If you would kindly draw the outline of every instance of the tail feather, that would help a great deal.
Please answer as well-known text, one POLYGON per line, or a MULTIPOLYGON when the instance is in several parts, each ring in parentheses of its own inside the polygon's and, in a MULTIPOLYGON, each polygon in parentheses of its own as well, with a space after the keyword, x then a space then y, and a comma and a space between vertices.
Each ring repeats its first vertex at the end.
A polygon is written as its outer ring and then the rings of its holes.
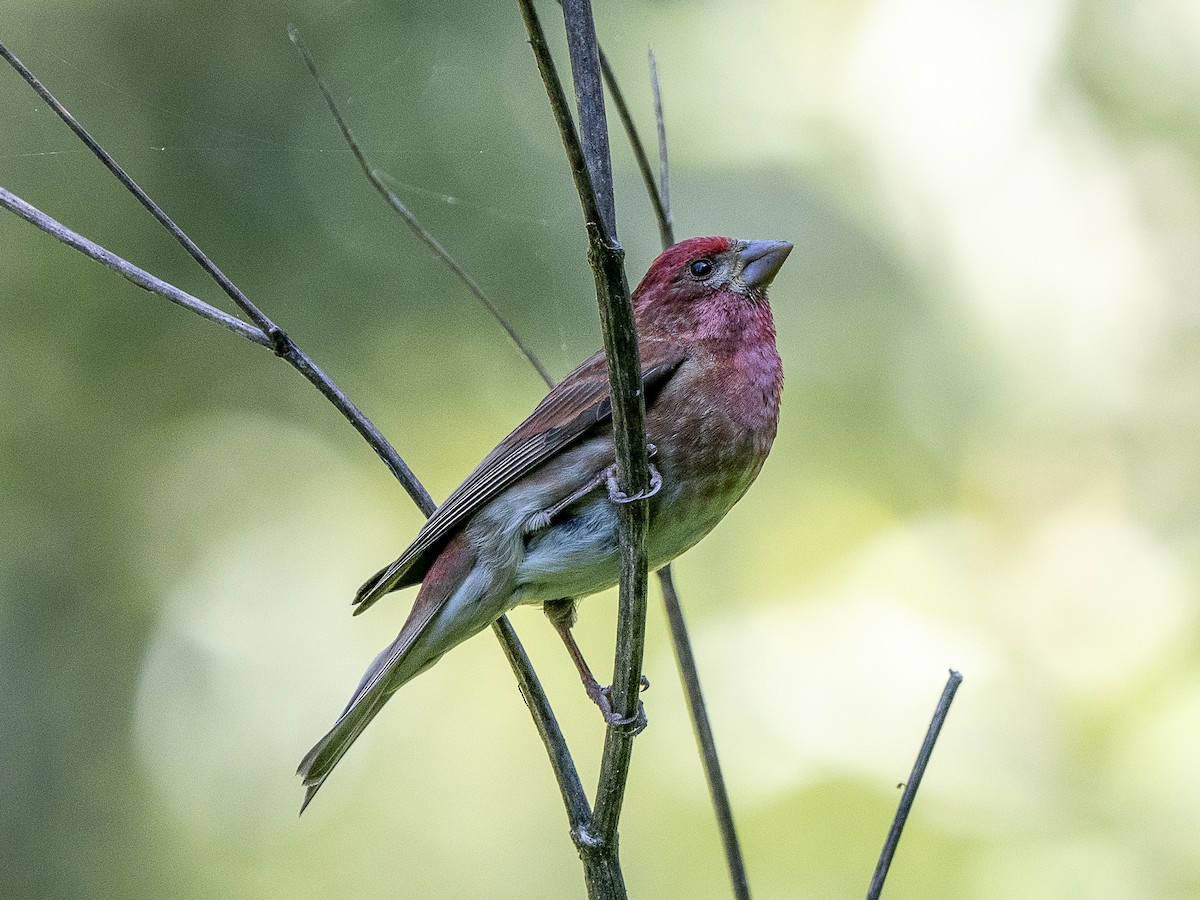
POLYGON ((302 761, 297 771, 302 777, 306 791, 300 810, 302 814, 334 768, 362 732, 382 707, 389 694, 378 692, 369 699, 359 700, 359 705, 348 708, 328 733, 312 748, 302 761))
POLYGON ((397 689, 436 662, 448 647, 430 647, 428 639, 413 652, 419 638, 461 585, 473 567, 476 559, 461 536, 447 546, 429 573, 417 597, 410 615, 395 640, 372 661, 346 707, 333 726, 302 760, 297 770, 307 790, 301 808, 302 813, 346 752, 397 689))
POLYGON ((354 607, 353 615, 359 615, 388 593, 413 582, 404 582, 403 579, 409 567, 406 559, 402 557, 377 572, 358 589, 352 602, 354 607))

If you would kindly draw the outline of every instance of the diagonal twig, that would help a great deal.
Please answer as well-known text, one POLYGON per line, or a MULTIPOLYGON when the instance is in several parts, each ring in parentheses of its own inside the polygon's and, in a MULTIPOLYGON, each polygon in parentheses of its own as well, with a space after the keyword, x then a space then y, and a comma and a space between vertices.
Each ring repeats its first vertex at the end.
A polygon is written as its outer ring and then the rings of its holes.
POLYGON ((681 680, 684 686, 687 704, 721 838, 734 896, 738 900, 750 900, 750 891, 747 873, 734 821, 732 807, 716 747, 715 738, 701 687, 695 658, 680 603, 675 589, 671 568, 668 564, 657 571, 681 680))
POLYGON ((74 231, 0 185, 0 205, 67 245, 116 272, 139 287, 163 297, 223 327, 264 347, 271 347, 271 341, 263 331, 171 285, 74 231))
POLYGON ((592 810, 574 762, 551 706, 531 664, 506 615, 493 623, 493 629, 516 676, 519 688, 528 707, 548 755, 566 808, 573 842, 578 846, 590 841, 592 810))
POLYGON ((296 26, 288 25, 288 34, 317 85, 350 150, 370 183, 402 218, 409 227, 452 272, 501 327, 548 387, 553 387, 554 381, 541 362, 478 284, 455 260, 433 234, 424 227, 404 202, 384 181, 384 174, 372 166, 358 143, 319 71, 296 26))
POLYGON ((951 668, 948 679, 938 703, 909 778, 905 786, 899 805, 883 847, 875 872, 866 896, 868 900, 878 900, 914 800, 942 727, 948 715, 950 706, 957 690, 962 681, 962 674, 951 668))
MULTIPOLYGON (((6 189, 0 186, 0 204, 53 237, 121 275, 139 287, 163 297, 251 341, 274 351, 277 345, 266 332, 222 311, 166 282, 75 232, 6 189)), ((418 506, 433 508, 433 501, 403 460, 373 424, 305 353, 289 341, 289 347, 281 356, 315 386, 343 415, 364 438, 397 479, 401 481, 418 506)))
POLYGON ((0 42, 0 54, 89 149, 163 226, 263 332, 270 336, 277 353, 282 356, 286 337, 212 261, 146 193, 37 78, 4 44, 0 42))
POLYGON ((669 168, 664 111, 656 57, 652 49, 648 53, 649 68, 655 114, 660 163, 659 191, 661 214, 660 226, 662 231, 664 247, 674 243, 673 228, 670 201, 669 178, 669 168))
POLYGON ((659 190, 655 183, 653 172, 650 166, 645 148, 617 79, 603 49, 599 47, 599 58, 605 82, 632 149, 658 224, 661 243, 664 249, 675 243, 667 203, 667 194, 659 190))
MULTIPOLYGON (((312 360, 240 290, 141 188, 41 82, 4 44, 0 42, 0 54, 70 128, 89 149, 175 238, 200 265, 247 314, 268 340, 267 346, 296 369, 326 397, 363 437, 401 483, 417 505, 432 504, 428 494, 404 461, 373 424, 312 360)), ((131 272, 122 272, 130 278, 131 272)))

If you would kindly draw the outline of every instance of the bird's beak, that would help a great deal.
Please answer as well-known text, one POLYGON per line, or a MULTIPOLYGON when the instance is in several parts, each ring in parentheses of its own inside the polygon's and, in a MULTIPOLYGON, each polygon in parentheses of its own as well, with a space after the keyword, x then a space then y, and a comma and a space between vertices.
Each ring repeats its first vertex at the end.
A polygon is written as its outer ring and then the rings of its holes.
POLYGON ((791 242, 759 240, 746 242, 737 252, 741 265, 741 280, 748 289, 762 289, 768 286, 782 266, 793 247, 791 242))

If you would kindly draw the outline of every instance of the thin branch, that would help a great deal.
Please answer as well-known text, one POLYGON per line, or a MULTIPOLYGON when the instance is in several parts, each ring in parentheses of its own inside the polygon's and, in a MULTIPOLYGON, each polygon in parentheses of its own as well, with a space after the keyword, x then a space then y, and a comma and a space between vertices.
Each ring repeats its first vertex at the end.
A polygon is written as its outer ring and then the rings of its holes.
POLYGON ((606 238, 615 244, 617 237, 614 193, 608 131, 604 107, 598 45, 590 0, 562 0, 567 42, 577 106, 581 149, 595 194, 599 213, 598 220, 607 232, 606 238))
POLYGON ((518 0, 531 46, 563 144, 569 166, 581 204, 585 221, 589 223, 602 223, 596 196, 596 190, 589 176, 587 163, 574 124, 568 101, 532 0, 518 0))
POLYGON ((139 287, 163 297, 227 329, 264 347, 271 347, 271 341, 262 330, 218 309, 162 280, 72 230, 3 187, 0 187, 0 204, 46 233, 124 277, 139 287))
POLYGON ((592 811, 576 767, 560 731, 555 715, 541 686, 534 669, 506 616, 503 616, 492 625, 517 679, 518 685, 547 751, 567 812, 572 838, 578 847, 592 843, 591 828, 592 811))
POLYGON ((202 268, 247 314, 266 337, 272 350, 292 365, 330 401, 368 442, 402 484, 417 505, 432 502, 428 494, 404 461, 373 424, 301 349, 252 302, 142 189, 42 83, 4 44, 0 42, 0 54, 68 126, 91 151, 185 249, 202 268))
POLYGON ((427 491, 403 459, 372 422, 359 409, 305 353, 289 339, 287 349, 279 355, 319 390, 342 414, 375 451, 409 495, 417 507, 428 517, 437 506, 427 491))
POLYGON ((632 149, 658 224, 661 242, 664 249, 674 243, 669 213, 663 202, 663 197, 655 184, 654 175, 648 160, 647 154, 623 93, 606 55, 600 47, 599 59, 606 84, 632 149))
POLYGON ((884 844, 867 896, 867 900, 878 900, 885 880, 914 800, 942 727, 948 715, 950 706, 957 690, 962 681, 962 674, 952 669, 934 713, 932 720, 901 798, 898 809, 884 844))
POLYGON ((139 287, 163 297, 257 344, 269 348, 290 364, 317 388, 367 441, 405 488, 418 506, 431 511, 434 507, 433 501, 404 461, 370 421, 308 356, 289 340, 282 353, 266 333, 216 308, 147 272, 112 252, 80 235, 4 188, 0 186, 0 204, 55 238, 121 275, 139 287))
POLYGON ((661 211, 660 228, 663 238, 664 248, 674 243, 673 223, 671 214, 669 180, 669 167, 664 114, 656 57, 652 49, 648 51, 649 68, 656 122, 659 152, 660 168, 658 197, 661 211))
MULTIPOLYGON (((261 345, 269 347, 313 384, 343 414, 381 458, 427 517, 437 505, 391 444, 319 367, 247 299, 244 301, 262 323, 261 331, 196 299, 71 231, 1 187, 4 205, 53 236, 118 272, 139 286, 163 296, 261 345)), ((536 674, 506 616, 499 619, 493 627, 529 706, 562 790, 570 819, 573 823, 588 814, 585 797, 563 736, 536 674)), ((0 43, 0 52, 105 164, 186 247, 194 247, 206 271, 222 285, 228 283, 237 296, 245 297, 143 191, 133 183, 107 152, 91 138, 50 92, 0 43)), ((578 829, 577 841, 588 836, 585 829, 578 829)))
POLYGON ((206 255, 143 190, 36 77, 4 44, 0 42, 0 54, 89 149, 184 248, 189 254, 272 341, 277 353, 282 356, 286 349, 287 338, 206 255))
POLYGON ((386 175, 373 167, 358 143, 319 71, 296 26, 288 25, 288 34, 317 85, 350 150, 370 183, 401 217, 417 236, 452 272, 501 327, 548 387, 553 387, 554 381, 540 361, 478 284, 457 262, 437 239, 419 221, 399 196, 383 182, 386 175))
POLYGON ((670 565, 657 570, 681 680, 684 686, 690 716, 714 808, 734 895, 737 900, 749 900, 750 892, 748 879, 712 728, 701 687, 694 654, 673 580, 670 565))

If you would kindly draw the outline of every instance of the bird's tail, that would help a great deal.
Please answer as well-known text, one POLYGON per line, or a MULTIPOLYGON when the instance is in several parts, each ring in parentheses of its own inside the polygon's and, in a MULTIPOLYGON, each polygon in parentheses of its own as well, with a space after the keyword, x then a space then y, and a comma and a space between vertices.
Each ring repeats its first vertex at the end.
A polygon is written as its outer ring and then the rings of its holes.
POLYGON ((337 764, 390 697, 402 685, 435 663, 457 640, 444 644, 439 640, 418 641, 437 614, 462 584, 475 562, 474 554, 461 536, 447 545, 425 579, 409 617, 394 641, 372 661, 349 702, 331 729, 309 752, 300 763, 298 774, 302 776, 306 792, 301 808, 302 813, 337 764))
POLYGON ((301 814, 337 764, 395 690, 413 676, 397 671, 407 652, 407 648, 399 646, 403 633, 373 661, 347 706, 328 733, 309 751, 300 764, 298 772, 302 777, 306 792, 301 808, 301 814))

